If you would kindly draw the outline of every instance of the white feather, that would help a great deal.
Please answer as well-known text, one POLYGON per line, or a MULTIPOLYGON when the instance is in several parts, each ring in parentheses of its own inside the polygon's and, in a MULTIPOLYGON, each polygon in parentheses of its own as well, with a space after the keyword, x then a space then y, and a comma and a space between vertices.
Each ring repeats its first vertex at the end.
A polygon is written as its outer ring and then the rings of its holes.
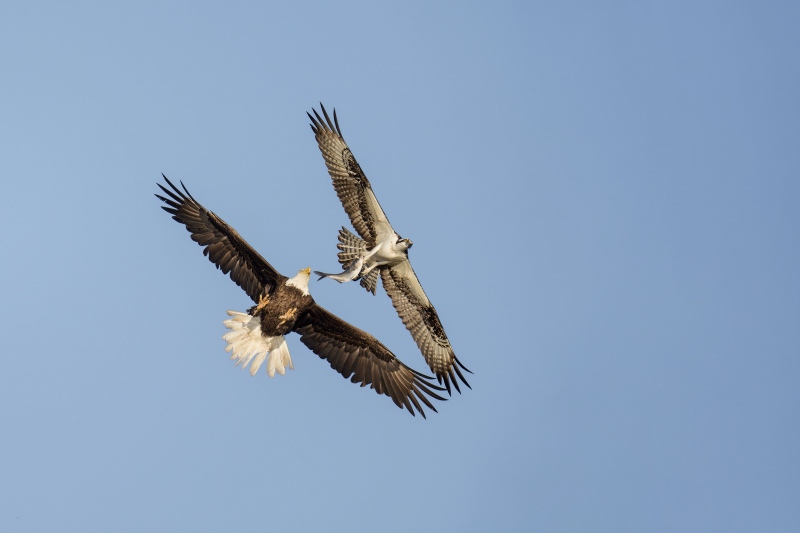
POLYGON ((284 376, 286 367, 294 369, 286 342, 283 336, 265 337, 261 332, 259 319, 246 313, 228 310, 227 314, 233 318, 223 321, 226 328, 232 330, 221 337, 227 342, 226 351, 231 353, 231 359, 236 361, 235 367, 240 365, 244 368, 250 364, 250 374, 255 375, 266 359, 267 363, 266 367, 269 377, 274 377, 275 371, 284 376))
POLYGON ((273 337, 273 348, 270 352, 270 356, 267 365, 267 371, 270 377, 273 377, 276 370, 279 374, 284 375, 286 368, 293 369, 292 361, 289 352, 287 343, 283 337, 273 337))
POLYGON ((286 281, 286 285, 295 287, 301 291, 304 296, 309 296, 308 285, 311 271, 310 268, 306 268, 299 271, 297 275, 290 279, 286 281))

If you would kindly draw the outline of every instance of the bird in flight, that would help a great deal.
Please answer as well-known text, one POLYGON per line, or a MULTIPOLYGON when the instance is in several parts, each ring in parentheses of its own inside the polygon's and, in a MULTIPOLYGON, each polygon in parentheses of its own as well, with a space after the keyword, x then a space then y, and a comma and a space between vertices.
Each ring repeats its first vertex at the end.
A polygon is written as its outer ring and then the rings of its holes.
POLYGON ((311 121, 311 127, 326 165, 335 190, 358 236, 343 227, 339 230, 338 258, 345 271, 340 274, 330 274, 314 271, 321 278, 329 277, 341 283, 359 279, 362 287, 374 294, 378 275, 399 316, 417 344, 431 370, 435 373, 439 382, 451 393, 451 382, 459 393, 459 381, 471 388, 461 371, 471 372, 457 359, 435 309, 425 293, 409 261, 408 252, 413 243, 395 232, 374 193, 369 181, 343 138, 335 110, 331 119, 321 103, 322 116, 313 108, 313 114, 307 113, 311 121))
POLYGON ((165 196, 155 194, 164 204, 162 208, 189 231, 193 240, 203 247, 204 255, 246 292, 255 304, 245 312, 227 311, 231 318, 223 322, 230 331, 223 337, 233 360, 245 367, 249 364, 253 376, 265 361, 268 375, 282 374, 293 365, 284 336, 291 332, 299 334, 301 342, 351 382, 372 388, 379 394, 389 396, 399 408, 405 408, 413 415, 417 412, 426 417, 422 405, 437 411, 429 399, 446 400, 435 392, 445 390, 431 381, 431 377, 422 374, 406 366, 388 349, 373 336, 355 327, 319 306, 309 294, 308 287, 310 268, 301 269, 292 279, 281 275, 231 227, 196 201, 181 182, 182 191, 162 174, 168 186, 157 184, 165 196))

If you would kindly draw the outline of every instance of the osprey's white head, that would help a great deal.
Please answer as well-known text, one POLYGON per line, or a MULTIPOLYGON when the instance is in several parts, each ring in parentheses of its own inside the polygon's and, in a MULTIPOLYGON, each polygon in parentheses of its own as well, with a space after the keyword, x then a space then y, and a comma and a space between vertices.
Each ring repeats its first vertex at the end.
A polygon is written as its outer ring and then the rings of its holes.
POLYGON ((413 243, 410 239, 402 238, 398 236, 398 240, 396 246, 395 244, 395 249, 400 252, 405 252, 412 247, 413 243))
POLYGON ((308 287, 310 276, 311 268, 306 268, 299 271, 297 275, 287 281, 285 285, 295 287, 301 291, 305 297, 309 295, 308 287))

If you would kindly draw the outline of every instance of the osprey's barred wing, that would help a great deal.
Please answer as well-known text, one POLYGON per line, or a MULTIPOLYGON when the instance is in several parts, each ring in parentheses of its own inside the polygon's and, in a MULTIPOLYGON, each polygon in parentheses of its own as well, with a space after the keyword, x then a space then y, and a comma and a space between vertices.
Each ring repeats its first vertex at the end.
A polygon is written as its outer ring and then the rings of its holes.
POLYGON ((229 273, 232 280, 238 285, 257 303, 263 295, 271 292, 273 288, 287 278, 281 275, 232 228, 220 218, 197 202, 182 183, 183 192, 162 174, 170 188, 157 184, 168 197, 155 195, 166 204, 161 208, 173 215, 173 219, 185 225, 193 240, 204 247, 203 252, 225 274, 229 273))
POLYGON ((373 192, 370 183, 343 138, 338 123, 335 110, 332 122, 324 107, 320 103, 324 119, 313 109, 314 116, 307 113, 312 122, 311 127, 327 167, 337 194, 356 231, 366 242, 371 249, 386 236, 393 233, 390 223, 373 192))
MULTIPOLYGON (((314 116, 307 114, 312 122, 311 126, 327 166, 337 194, 355 229, 366 243, 362 243, 343 227, 339 235, 339 260, 345 267, 356 257, 392 236, 394 232, 378 202, 366 177, 343 139, 335 111, 331 120, 324 107, 320 104, 324 118, 314 109, 314 116)), ((361 280, 361 285, 374 294, 376 281, 376 272, 380 272, 384 288, 390 297, 397 312, 419 347, 429 366, 436 375, 440 383, 444 382, 448 392, 452 383, 460 393, 459 380, 469 387, 461 371, 470 372, 456 357, 435 310, 425 294, 407 258, 398 265, 377 267, 361 280)))
POLYGON ((417 410, 425 418, 421 403, 436 412, 428 397, 440 400, 447 400, 433 391, 443 389, 428 381, 429 377, 419 373, 406 366, 393 355, 385 346, 372 336, 342 320, 318 305, 314 305, 306 314, 299 318, 294 329, 301 337, 301 341, 312 351, 329 362, 331 367, 353 383, 359 383, 362 387, 368 385, 379 394, 384 394, 390 397, 399 408, 405 407, 413 416, 417 410))
POLYGON ((383 285, 402 321, 413 337, 430 368, 436 374, 439 384, 443 382, 450 393, 450 381, 460 393, 457 376, 466 386, 471 388, 459 368, 471 373, 456 357, 435 309, 424 292, 409 262, 406 260, 395 266, 381 268, 380 272, 383 285))

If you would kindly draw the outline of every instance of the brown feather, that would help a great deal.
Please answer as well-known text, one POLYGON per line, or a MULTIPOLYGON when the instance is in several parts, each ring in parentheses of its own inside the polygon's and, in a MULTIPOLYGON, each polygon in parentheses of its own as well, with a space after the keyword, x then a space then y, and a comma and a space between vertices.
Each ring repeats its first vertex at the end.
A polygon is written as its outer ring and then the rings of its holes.
POLYGON ((194 240, 203 247, 203 253, 249 295, 258 305, 253 307, 252 314, 260 317, 262 333, 267 336, 283 335, 295 330, 299 334, 303 343, 312 351, 329 362, 332 368, 351 381, 374 389, 377 393, 389 396, 398 407, 405 408, 413 415, 417 412, 426 417, 419 400, 432 410, 436 411, 429 399, 446 400, 435 392, 445 390, 431 382, 429 377, 412 370, 397 359, 392 352, 371 335, 353 326, 318 306, 310 295, 305 295, 297 288, 286 284, 288 278, 280 274, 225 222, 196 201, 183 185, 183 192, 164 176, 169 188, 158 184, 166 196, 155 195, 167 205, 161 207, 187 228, 194 240))

